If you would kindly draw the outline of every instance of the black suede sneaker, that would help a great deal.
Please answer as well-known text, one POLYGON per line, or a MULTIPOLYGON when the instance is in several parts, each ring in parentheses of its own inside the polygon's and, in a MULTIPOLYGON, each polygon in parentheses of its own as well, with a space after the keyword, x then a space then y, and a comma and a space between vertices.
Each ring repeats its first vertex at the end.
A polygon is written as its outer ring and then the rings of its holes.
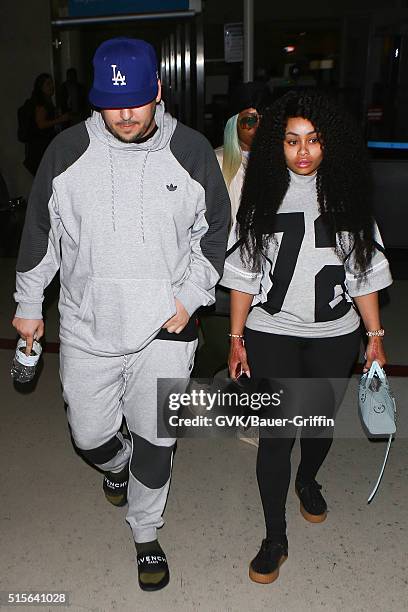
POLYGON ((303 517, 308 521, 314 523, 319 523, 324 521, 327 516, 327 505, 325 500, 320 492, 322 486, 314 480, 307 483, 296 480, 295 487, 296 494, 298 495, 300 502, 300 511, 303 517))
POLYGON ((249 568, 249 576, 252 581, 262 584, 268 584, 273 582, 278 578, 280 566, 288 558, 288 541, 284 535, 280 541, 268 538, 263 540, 259 551, 255 558, 251 561, 249 568))
POLYGON ((124 506, 127 502, 127 492, 129 473, 129 466, 128 465, 121 471, 116 473, 114 472, 105 472, 103 483, 103 490, 108 501, 115 506, 119 507, 124 506))

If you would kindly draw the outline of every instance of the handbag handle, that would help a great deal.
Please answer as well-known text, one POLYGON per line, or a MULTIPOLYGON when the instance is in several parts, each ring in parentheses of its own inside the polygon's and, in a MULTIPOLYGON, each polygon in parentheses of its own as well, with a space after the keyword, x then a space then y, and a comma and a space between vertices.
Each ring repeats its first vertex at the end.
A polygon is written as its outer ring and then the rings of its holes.
POLYGON ((386 380, 386 376, 384 371, 381 367, 376 360, 374 360, 367 374, 367 379, 369 380, 373 378, 376 373, 381 380, 381 381, 385 381, 386 380))

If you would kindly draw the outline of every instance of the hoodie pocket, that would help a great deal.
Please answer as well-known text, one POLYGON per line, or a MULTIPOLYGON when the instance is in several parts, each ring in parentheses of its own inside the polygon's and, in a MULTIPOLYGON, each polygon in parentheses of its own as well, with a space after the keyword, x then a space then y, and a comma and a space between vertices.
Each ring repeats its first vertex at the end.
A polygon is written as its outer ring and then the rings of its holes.
POLYGON ((97 352, 112 354, 123 354, 135 352, 143 348, 155 336, 162 326, 177 311, 170 281, 165 280, 139 279, 117 279, 90 277, 87 282, 78 315, 79 320, 72 331, 81 342, 97 352))

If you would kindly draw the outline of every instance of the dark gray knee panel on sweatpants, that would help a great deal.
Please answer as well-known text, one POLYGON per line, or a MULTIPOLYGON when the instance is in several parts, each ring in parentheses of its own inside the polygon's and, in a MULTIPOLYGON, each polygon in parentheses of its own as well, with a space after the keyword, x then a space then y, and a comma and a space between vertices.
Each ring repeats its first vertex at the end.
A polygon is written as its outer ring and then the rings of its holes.
POLYGON ((157 489, 161 488, 166 484, 170 477, 171 469, 171 459, 174 448, 174 445, 168 447, 155 445, 134 433, 130 432, 132 437, 133 445, 133 451, 130 466, 130 472, 135 478, 145 486, 151 489, 157 489))
POLYGON ((119 438, 115 434, 112 438, 102 445, 94 449, 84 450, 76 447, 83 457, 89 461, 94 464, 100 465, 104 464, 108 462, 115 457, 117 453, 121 450, 123 446, 119 438))

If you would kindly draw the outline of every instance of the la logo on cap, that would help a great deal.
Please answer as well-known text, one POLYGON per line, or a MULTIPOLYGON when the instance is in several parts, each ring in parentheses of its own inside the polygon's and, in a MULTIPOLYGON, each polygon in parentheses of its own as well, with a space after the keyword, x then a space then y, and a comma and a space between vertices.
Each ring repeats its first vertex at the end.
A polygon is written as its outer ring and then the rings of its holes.
POLYGON ((112 82, 113 84, 117 86, 122 85, 120 86, 126 85, 126 75, 122 75, 122 74, 120 70, 116 70, 117 66, 118 65, 112 64, 111 66, 113 71, 112 82))

